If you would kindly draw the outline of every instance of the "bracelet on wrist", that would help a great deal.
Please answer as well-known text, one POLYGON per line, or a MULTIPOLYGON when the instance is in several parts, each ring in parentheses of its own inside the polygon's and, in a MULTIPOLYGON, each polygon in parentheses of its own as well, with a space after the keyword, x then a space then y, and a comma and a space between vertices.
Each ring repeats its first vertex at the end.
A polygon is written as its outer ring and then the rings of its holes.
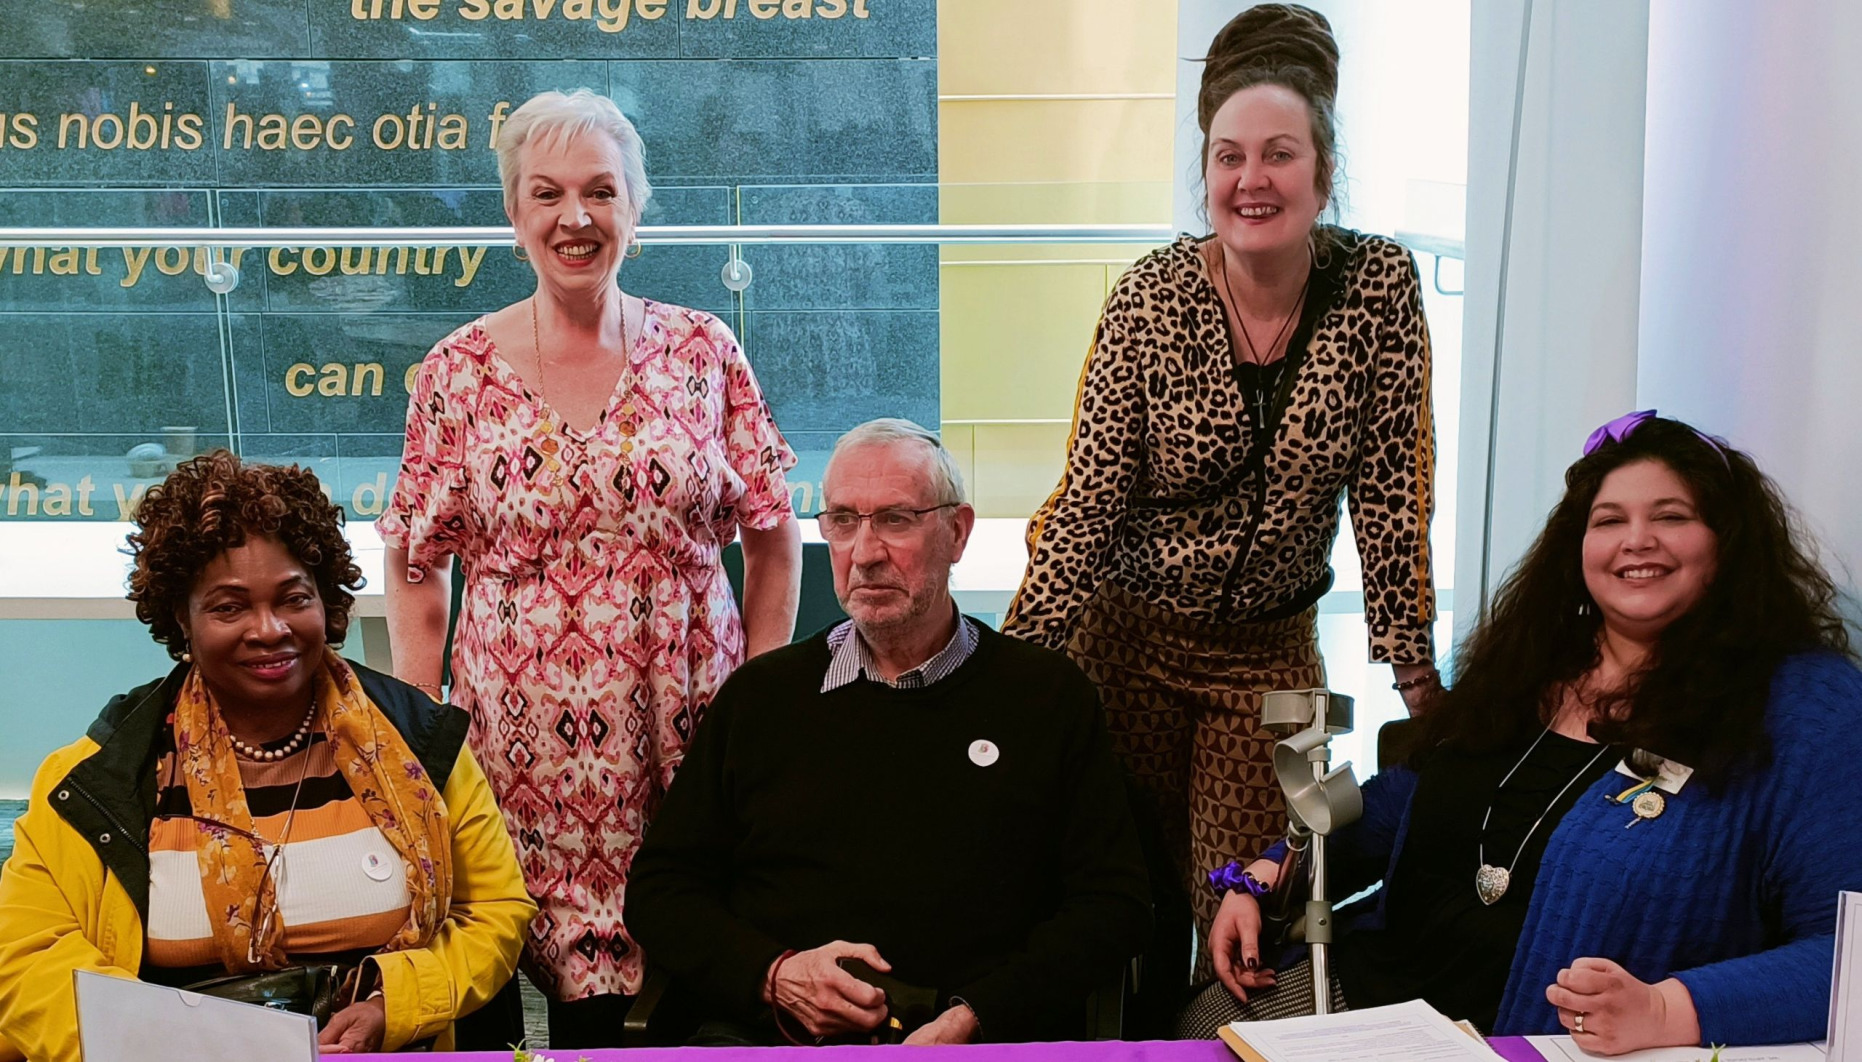
POLYGON ((805 1028, 800 1036, 791 1030, 785 1020, 788 1016, 776 997, 776 984, 778 974, 782 964, 799 953, 793 949, 786 949, 770 966, 767 977, 766 988, 773 1020, 778 1030, 789 1043, 796 1046, 809 1046, 818 1045, 821 1041, 821 1037, 814 1037, 811 1042, 802 1038, 808 1033, 805 1028))
POLYGON ((1438 670, 1431 668, 1427 671, 1410 679, 1393 682, 1391 688, 1401 693, 1413 689, 1432 686, 1440 686, 1440 675, 1438 670))

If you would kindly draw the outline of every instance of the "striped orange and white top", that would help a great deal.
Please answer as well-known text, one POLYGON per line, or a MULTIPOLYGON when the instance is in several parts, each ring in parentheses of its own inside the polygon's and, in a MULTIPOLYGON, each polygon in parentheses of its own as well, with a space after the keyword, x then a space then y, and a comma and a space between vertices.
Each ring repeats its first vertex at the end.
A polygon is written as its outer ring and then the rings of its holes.
MULTIPOLYGON (((372 824, 338 768, 327 736, 320 730, 294 755, 275 762, 238 761, 255 832, 269 855, 277 851, 272 867, 284 930, 284 950, 292 957, 331 956, 376 950, 388 942, 407 921, 411 901, 405 864, 381 831, 372 824)), ((181 969, 220 965, 195 853, 197 826, 184 777, 176 765, 171 725, 158 764, 159 793, 150 840, 150 895, 145 964, 156 968, 181 969)))

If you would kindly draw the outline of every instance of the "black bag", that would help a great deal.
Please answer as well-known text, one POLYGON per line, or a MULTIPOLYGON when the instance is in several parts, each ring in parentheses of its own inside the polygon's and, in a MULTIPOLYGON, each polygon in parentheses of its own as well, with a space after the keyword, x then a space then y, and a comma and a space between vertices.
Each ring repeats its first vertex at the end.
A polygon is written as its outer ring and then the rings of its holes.
POLYGON ((845 972, 885 992, 888 1020, 873 1033, 881 1043, 898 1043, 937 1016, 938 995, 934 989, 911 985, 878 971, 862 960, 854 958, 839 958, 837 963, 845 972))
POLYGON ((181 990, 313 1017, 321 1030, 336 1011, 344 976, 340 967, 328 966, 297 966, 276 970, 220 977, 185 986, 181 990))

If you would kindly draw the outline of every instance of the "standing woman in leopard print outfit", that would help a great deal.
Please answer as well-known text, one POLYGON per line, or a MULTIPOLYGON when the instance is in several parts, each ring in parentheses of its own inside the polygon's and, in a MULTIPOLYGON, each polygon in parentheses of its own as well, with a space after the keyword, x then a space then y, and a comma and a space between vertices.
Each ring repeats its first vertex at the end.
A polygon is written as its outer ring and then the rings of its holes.
POLYGON ((1028 526, 1030 561, 1004 630, 1069 653, 1100 687, 1116 746, 1156 821, 1171 881, 1158 880, 1160 940, 1188 941, 1182 920, 1170 927, 1168 896, 1190 901, 1201 937, 1219 904, 1200 872, 1264 850, 1284 829, 1284 807, 1271 770, 1272 737, 1258 726, 1262 692, 1323 685, 1315 605, 1333 583, 1328 560, 1346 498, 1362 562, 1371 659, 1389 663, 1412 711, 1435 689, 1431 627, 1436 616, 1427 536, 1434 474, 1429 344, 1414 261, 1395 241, 1322 224, 1335 182, 1337 47, 1324 16, 1295 5, 1264 4, 1242 12, 1217 34, 1206 61, 1198 100, 1211 237, 1183 237, 1139 261, 1118 281, 1105 305, 1086 364, 1063 478, 1028 526))

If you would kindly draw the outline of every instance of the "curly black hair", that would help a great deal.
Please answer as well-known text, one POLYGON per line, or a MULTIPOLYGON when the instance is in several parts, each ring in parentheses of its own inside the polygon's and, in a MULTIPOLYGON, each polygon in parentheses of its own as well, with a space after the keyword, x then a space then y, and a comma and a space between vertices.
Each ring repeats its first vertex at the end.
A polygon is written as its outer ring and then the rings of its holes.
POLYGON ((1765 762, 1771 749, 1763 722, 1773 673, 1790 654, 1821 649, 1853 657, 1837 589, 1779 490, 1745 453, 1705 438, 1683 422, 1652 417, 1623 440, 1608 442, 1567 469, 1566 490, 1538 538, 1497 592, 1490 608, 1456 652, 1454 685, 1426 712, 1418 757, 1447 740, 1474 751, 1490 752, 1521 743, 1549 722, 1560 689, 1598 665, 1601 618, 1586 588, 1581 557, 1591 507, 1607 475, 1626 465, 1651 458, 1670 468, 1692 490, 1700 517, 1717 536, 1717 573, 1698 604, 1662 631, 1653 657, 1626 687, 1603 699, 1591 736, 1688 763, 1710 787, 1723 782, 1740 766, 1765 762))
POLYGON ((364 582, 342 530, 344 511, 327 499, 314 474, 305 468, 246 463, 222 448, 181 463, 162 483, 150 488, 135 510, 136 531, 127 537, 134 564, 127 594, 155 641, 165 646, 172 658, 179 659, 188 647, 181 621, 191 591, 202 570, 217 556, 254 535, 276 539, 311 573, 326 611, 326 641, 339 646, 346 636, 354 595, 364 582))

